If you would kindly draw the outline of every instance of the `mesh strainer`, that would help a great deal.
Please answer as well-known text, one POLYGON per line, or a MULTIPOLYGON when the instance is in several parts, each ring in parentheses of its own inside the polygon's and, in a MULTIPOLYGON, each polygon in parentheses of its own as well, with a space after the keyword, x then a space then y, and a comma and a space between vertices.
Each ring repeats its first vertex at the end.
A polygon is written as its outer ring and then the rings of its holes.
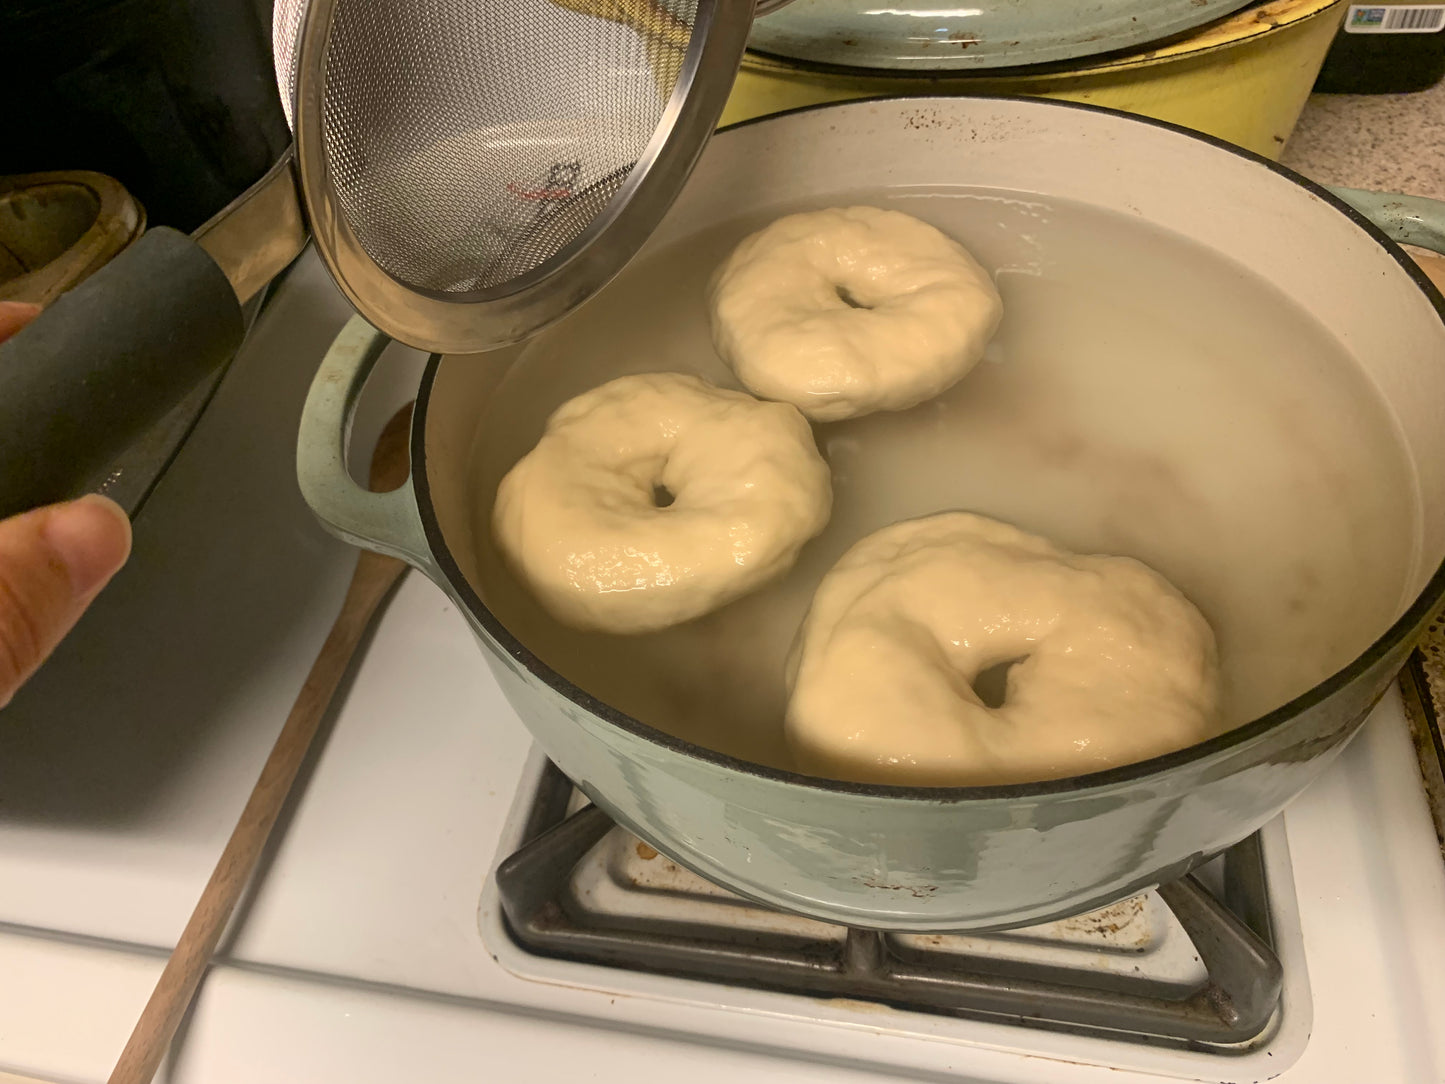
POLYGON ((165 226, 151 229, 0 347, 0 517, 85 492, 95 474, 233 356, 246 327, 242 307, 297 256, 310 233, 336 282, 361 313, 386 335, 427 350, 471 354, 520 340, 574 308, 607 282, 642 245, 681 188, 722 112, 756 8, 746 0, 310 0, 277 0, 274 18, 278 80, 297 143, 269 172, 189 237, 165 226))
POLYGON ((574 308, 609 280, 642 244, 682 186, 722 111, 755 8, 742 0, 277 0, 274 22, 278 83, 294 133, 304 201, 317 247, 343 292, 380 330, 413 346, 444 352, 471 352, 517 341, 574 308))

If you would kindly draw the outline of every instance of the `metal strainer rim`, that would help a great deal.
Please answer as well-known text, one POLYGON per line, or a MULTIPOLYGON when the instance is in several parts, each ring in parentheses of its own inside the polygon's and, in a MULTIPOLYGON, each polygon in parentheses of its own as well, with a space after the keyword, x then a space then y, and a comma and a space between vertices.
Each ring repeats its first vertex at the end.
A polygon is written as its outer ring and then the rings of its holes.
POLYGON ((326 58, 334 12, 342 0, 311 0, 305 6, 297 48, 293 117, 298 170, 304 203, 319 253, 339 288, 363 316, 388 336, 420 349, 448 353, 475 353, 519 342, 577 307, 614 277, 645 242, 673 202, 710 137, 730 93, 752 18, 752 4, 736 0, 698 0, 695 25, 676 82, 657 128, 626 180, 599 215, 572 241, 537 268, 494 288, 466 293, 441 293, 405 285, 371 258, 348 223, 331 182, 322 131, 326 58))

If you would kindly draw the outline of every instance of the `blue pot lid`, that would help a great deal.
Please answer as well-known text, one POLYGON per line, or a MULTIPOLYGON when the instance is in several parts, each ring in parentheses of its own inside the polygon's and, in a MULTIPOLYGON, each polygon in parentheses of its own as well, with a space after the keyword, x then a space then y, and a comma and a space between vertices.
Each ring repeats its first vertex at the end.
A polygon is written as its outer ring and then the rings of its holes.
POLYGON ((788 59, 837 67, 925 72, 1011 67, 1060 61, 1133 47, 1177 35, 1245 7, 1251 0, 796 0, 754 22, 748 43, 752 50, 788 59))

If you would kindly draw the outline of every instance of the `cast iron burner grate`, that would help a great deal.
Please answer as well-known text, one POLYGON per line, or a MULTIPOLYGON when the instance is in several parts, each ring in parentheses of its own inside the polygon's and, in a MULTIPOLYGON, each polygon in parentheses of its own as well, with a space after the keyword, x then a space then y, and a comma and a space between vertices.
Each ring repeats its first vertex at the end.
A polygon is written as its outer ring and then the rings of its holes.
POLYGON ((519 850, 501 863, 495 876, 510 936, 533 953, 600 965, 818 997, 873 1001, 901 1009, 975 1018, 1168 1045, 1235 1053, 1262 1040, 1279 1002, 1283 974, 1273 946, 1263 855, 1257 835, 1233 847, 1220 859, 1218 897, 1193 875, 1089 915, 1027 930, 991 934, 905 935, 839 927, 770 910, 720 890, 662 858, 669 873, 639 896, 637 875, 622 876, 625 891, 646 905, 610 909, 605 900, 618 894, 596 867, 625 849, 627 860, 660 858, 652 848, 624 833, 595 805, 575 811, 576 797, 571 781, 549 762, 544 772, 519 850), (1181 944, 1196 974, 1148 975, 1129 955, 1161 940, 1147 930, 1171 929, 1176 958, 1181 944))

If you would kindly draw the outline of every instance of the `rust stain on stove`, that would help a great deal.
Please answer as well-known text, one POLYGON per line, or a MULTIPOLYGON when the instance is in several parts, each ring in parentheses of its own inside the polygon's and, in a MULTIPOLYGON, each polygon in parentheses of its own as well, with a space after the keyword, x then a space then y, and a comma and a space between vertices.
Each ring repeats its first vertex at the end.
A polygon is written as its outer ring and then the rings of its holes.
POLYGON ((655 849, 644 842, 638 841, 635 848, 639 858, 645 861, 649 861, 656 858, 659 852, 655 849))
POLYGON ((812 999, 820 1004, 832 1006, 846 1010, 857 1011, 879 1014, 891 1014, 899 1011, 886 1003, 846 997, 819 997, 812 999))
POLYGON ((1116 935, 1136 925, 1143 914, 1145 903, 1143 897, 1136 896, 1087 914, 1060 920, 1059 927, 1086 935, 1105 936, 1116 935))

